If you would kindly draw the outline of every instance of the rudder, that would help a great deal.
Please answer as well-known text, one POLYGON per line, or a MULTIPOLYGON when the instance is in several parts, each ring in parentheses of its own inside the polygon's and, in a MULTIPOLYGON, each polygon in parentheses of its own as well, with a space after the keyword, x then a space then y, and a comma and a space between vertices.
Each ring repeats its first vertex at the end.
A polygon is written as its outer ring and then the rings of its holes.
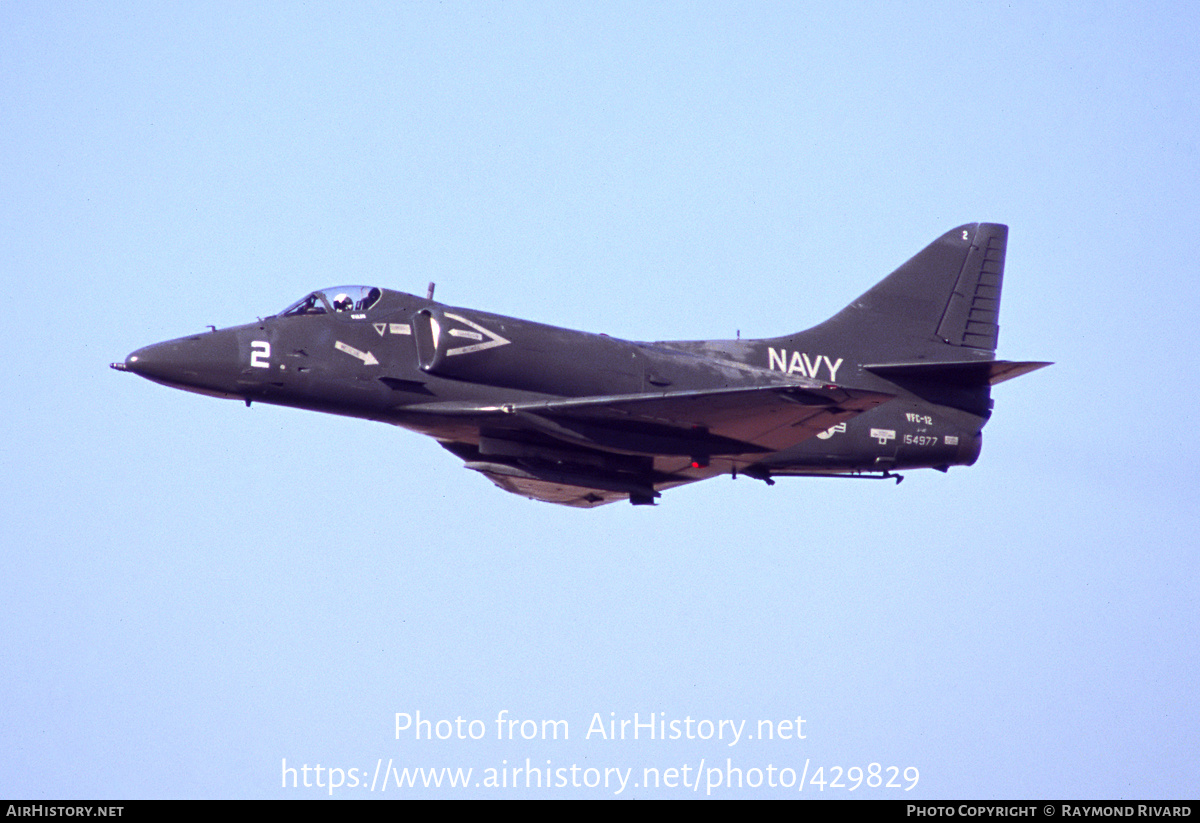
MULTIPOLYGON (((1008 227, 997 224, 978 224, 968 254, 937 331, 938 336, 947 344, 996 351, 999 331, 998 318, 1008 227)), ((970 230, 962 229, 965 235, 970 230)))

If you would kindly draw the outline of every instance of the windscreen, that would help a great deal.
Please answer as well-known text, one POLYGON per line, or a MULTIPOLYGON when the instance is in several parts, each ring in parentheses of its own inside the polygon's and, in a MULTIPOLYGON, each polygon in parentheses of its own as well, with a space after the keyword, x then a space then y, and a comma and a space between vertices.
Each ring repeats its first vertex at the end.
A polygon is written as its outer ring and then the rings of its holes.
POLYGON ((279 314, 283 316, 318 315, 337 312, 366 312, 378 301, 382 293, 379 288, 366 286, 337 286, 313 292, 292 304, 279 314))

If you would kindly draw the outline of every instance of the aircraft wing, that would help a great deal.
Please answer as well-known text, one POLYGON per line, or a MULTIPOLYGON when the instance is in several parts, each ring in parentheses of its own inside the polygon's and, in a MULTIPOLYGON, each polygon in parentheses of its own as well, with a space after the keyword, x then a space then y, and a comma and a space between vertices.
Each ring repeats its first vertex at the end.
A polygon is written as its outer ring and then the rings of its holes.
POLYGON ((893 395, 808 382, 792 384, 602 396, 494 405, 475 405, 456 402, 430 403, 404 409, 409 420, 464 460, 466 467, 485 475, 500 488, 519 495, 575 507, 592 507, 619 500, 652 501, 662 489, 693 482, 720 472, 708 469, 711 457, 752 459, 793 445, 891 399, 893 395))
POLYGON ((648 500, 658 495, 650 486, 639 487, 632 483, 623 483, 596 473, 574 476, 555 471, 546 467, 527 467, 481 460, 466 460, 465 467, 481 473, 502 490, 528 498, 579 508, 591 508, 609 503, 630 499, 631 494, 645 494, 648 500))
POLYGON ((787 448, 891 399, 893 395, 826 385, 775 385, 617 395, 484 406, 458 403, 434 403, 408 407, 405 413, 450 418, 473 418, 483 427, 533 432, 571 445, 629 454, 652 455, 722 455, 759 454, 787 448))
POLYGON ((787 448, 890 399, 894 396, 807 381, 804 385, 792 384, 602 396, 493 405, 438 401, 404 409, 407 422, 439 439, 443 446, 464 460, 466 467, 484 474, 500 488, 519 495, 570 506, 589 507, 624 499, 651 502, 663 488, 689 483, 720 472, 707 469, 711 458, 739 458, 747 462, 761 455, 787 448))
POLYGON ((540 417, 584 436, 597 446, 657 454, 691 454, 698 448, 713 455, 764 453, 787 448, 890 399, 892 395, 830 387, 812 388, 774 386, 730 389, 671 392, 652 395, 602 397, 534 404, 516 409, 514 413, 540 417), (678 448, 670 449, 672 440, 678 448))

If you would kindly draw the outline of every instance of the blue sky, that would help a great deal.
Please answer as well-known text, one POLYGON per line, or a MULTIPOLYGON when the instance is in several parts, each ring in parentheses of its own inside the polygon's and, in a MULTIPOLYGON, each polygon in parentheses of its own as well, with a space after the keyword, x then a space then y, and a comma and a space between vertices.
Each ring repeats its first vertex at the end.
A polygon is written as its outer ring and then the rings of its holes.
POLYGON ((1185 4, 767 4, 81 4, 0 3, 0 264, 13 312, 0 330, 8 353, 0 559, 0 795, 40 798, 323 797, 340 769, 340 797, 781 797, 1180 798, 1198 793, 1198 451, 1194 434, 1200 154, 1195 10, 1185 4), (999 356, 1057 365, 999 387, 977 466, 908 476, 905 483, 715 480, 667 493, 658 506, 568 510, 504 494, 425 438, 378 424, 173 392, 106 367, 148 343, 274 313, 314 288, 355 281, 420 293, 431 280, 445 302, 633 339, 761 337, 791 333, 825 319, 948 228, 971 221, 1007 222, 1010 231, 999 356), (744 739, 602 740, 591 723, 638 718, 745 723, 744 739), (467 788, 370 788, 368 776, 390 761, 396 768, 473 769, 467 788), (870 764, 920 771, 914 788, 819 786, 870 764), (415 740, 395 716, 480 722, 483 739, 415 740), (567 720, 569 740, 496 740, 500 712, 509 720, 567 720), (481 785, 528 762, 567 786, 481 785), (758 723, 801 717, 805 739, 760 740, 758 723), (674 769, 688 786, 642 786, 646 769, 674 769), (284 788, 285 768, 308 766, 313 787, 284 788), (710 785, 741 768, 743 786, 710 785))

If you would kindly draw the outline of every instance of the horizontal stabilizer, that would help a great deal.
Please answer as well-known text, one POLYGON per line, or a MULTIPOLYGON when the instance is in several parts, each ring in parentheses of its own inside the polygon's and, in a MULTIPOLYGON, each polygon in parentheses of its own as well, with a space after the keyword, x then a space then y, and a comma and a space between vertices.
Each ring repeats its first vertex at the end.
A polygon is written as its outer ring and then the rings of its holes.
POLYGON ((864 369, 893 382, 900 383, 916 382, 944 384, 959 387, 977 387, 997 384, 1053 364, 1040 361, 993 361, 931 363, 927 362, 915 363, 882 364, 864 365, 864 369))

